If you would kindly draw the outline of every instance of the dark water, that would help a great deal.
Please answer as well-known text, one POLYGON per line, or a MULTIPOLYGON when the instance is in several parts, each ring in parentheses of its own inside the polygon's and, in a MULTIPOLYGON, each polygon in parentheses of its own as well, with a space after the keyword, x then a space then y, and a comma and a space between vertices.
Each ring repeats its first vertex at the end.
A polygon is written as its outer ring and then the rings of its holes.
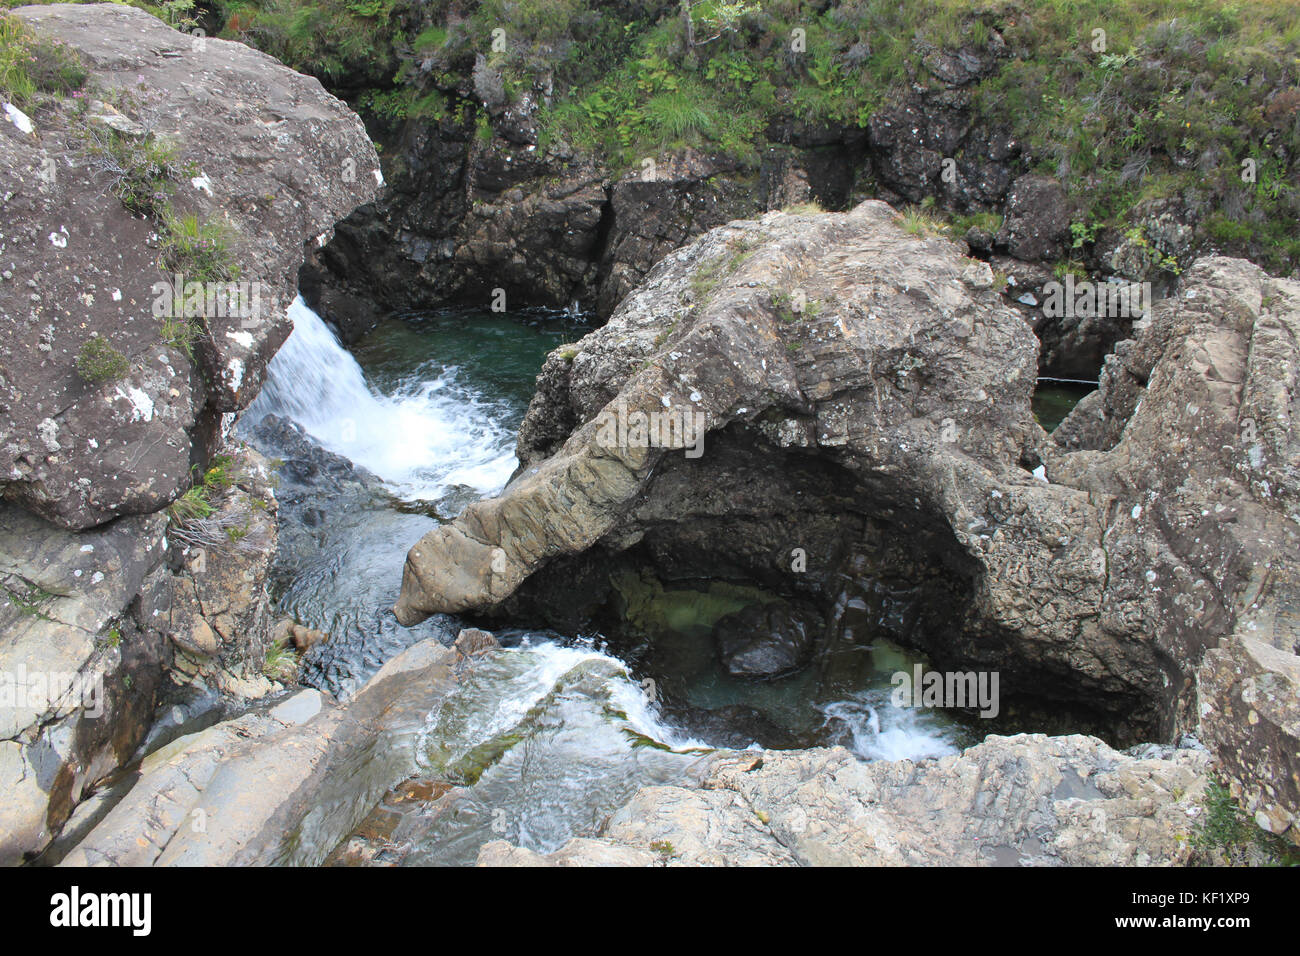
POLYGON ((1032 399, 1032 407, 1036 419, 1043 428, 1050 433, 1059 425, 1079 401, 1097 388, 1095 384, 1072 383, 1052 380, 1040 380, 1032 399))

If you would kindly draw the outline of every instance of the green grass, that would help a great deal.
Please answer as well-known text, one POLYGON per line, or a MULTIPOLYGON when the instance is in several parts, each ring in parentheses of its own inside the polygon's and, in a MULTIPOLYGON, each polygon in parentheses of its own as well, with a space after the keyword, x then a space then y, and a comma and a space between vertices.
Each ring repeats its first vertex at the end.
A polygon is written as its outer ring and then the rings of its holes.
POLYGON ((170 504, 166 510, 170 524, 181 525, 193 520, 209 517, 215 510, 207 498, 207 491, 200 485, 195 485, 170 504))
POLYGON ((296 669, 297 663, 296 652, 283 641, 276 641, 267 647, 264 660, 263 673, 268 679, 283 681, 291 679, 296 669))
POLYGON ((19 580, 17 587, 6 585, 0 585, 8 599, 18 611, 21 616, 52 620, 45 612, 46 606, 58 595, 33 583, 19 580))
POLYGON ((160 332, 160 341, 165 345, 183 352, 191 361, 195 360, 194 344, 205 332, 205 327, 200 319, 185 316, 182 311, 177 314, 163 317, 160 332))
POLYGON ((919 207, 910 206, 901 213, 899 219, 900 224, 904 231, 910 235, 920 238, 928 238, 932 236, 943 235, 949 231, 946 223, 919 207))
MULTIPOLYGON (((1168 198, 1211 211, 1198 237, 1205 246, 1252 258, 1276 272, 1295 268, 1300 252, 1300 14, 1291 0, 987 0, 977 5, 965 0, 855 0, 812 6, 792 0, 746 3, 705 0, 691 8, 699 45, 689 51, 677 2, 656 0, 626 7, 581 0, 493 0, 457 7, 445 0, 242 0, 221 5, 226 35, 240 38, 328 81, 347 77, 341 93, 381 122, 476 117, 463 95, 477 55, 486 55, 515 99, 546 75, 554 86, 540 117, 543 146, 564 142, 600 157, 615 173, 634 168, 644 159, 692 145, 757 166, 769 124, 784 122, 865 127, 872 114, 916 86, 936 88, 934 51, 962 47, 983 52, 998 65, 992 75, 968 85, 980 124, 1007 130, 1027 152, 1017 171, 1041 171, 1060 178, 1079 208, 1075 238, 1131 226, 1138 204, 1168 198), (1259 162, 1258 182, 1242 183, 1239 162, 1248 157, 1259 162), (1106 30, 1105 50, 1093 49, 1096 28, 1106 30), (804 51, 792 48, 793 30, 803 30, 804 51), (504 49, 493 49, 493 30, 503 30, 504 49), (1004 55, 992 57, 995 37, 1006 43, 1004 55)), ((952 223, 961 234, 974 223, 952 223)), ((995 215, 975 209, 962 216, 995 215)))
POLYGON ((1228 787, 1218 780, 1212 780, 1207 789, 1201 819, 1192 834, 1191 843, 1197 859, 1209 865, 1239 865, 1259 861, 1290 866, 1300 865, 1300 850, 1283 839, 1260 828, 1245 813, 1231 795, 1228 787))
POLYGON ((33 36, 17 18, 0 11, 0 97, 24 110, 32 108, 40 94, 66 95, 84 86, 88 76, 76 53, 59 42, 33 36))
MULTIPOLYGON (((1196 235, 1199 247, 1252 258, 1274 272, 1290 272, 1300 261, 1300 14, 1293 0, 969 0, 848 0, 812 5, 793 0, 742 3, 706 0, 691 7, 698 45, 689 51, 677 0, 612 5, 588 0, 490 0, 466 5, 439 0, 216 0, 222 35, 247 42, 322 80, 384 129, 408 120, 457 123, 485 140, 492 132, 468 91, 476 58, 485 55, 512 100, 530 92, 546 103, 539 116, 542 147, 566 143, 598 158, 615 174, 636 168, 643 159, 688 147, 721 153, 754 169, 766 148, 765 130, 793 123, 864 128, 874 113, 919 88, 937 89, 936 51, 961 47, 981 53, 997 68, 967 86, 978 126, 1004 130, 1025 150, 1012 172, 1043 172, 1061 179, 1076 211, 1075 248, 1086 254, 1105 228, 1126 232, 1148 204, 1168 200, 1205 213, 1196 235), (1241 180, 1241 161, 1250 158, 1259 166, 1255 183, 1241 180), (1096 28, 1106 30, 1105 50, 1093 49, 1096 28), (806 48, 796 53, 790 39, 800 29, 806 48)), ((0 86, 28 86, 27 67, 12 56, 13 42, 0 45, 0 86)), ((135 3, 181 25, 194 15, 193 0, 135 3)), ((992 210, 957 210, 952 233, 971 228, 958 217, 995 216, 992 210)))
POLYGON ((232 235, 229 227, 217 220, 200 220, 196 214, 177 216, 168 213, 164 223, 159 267, 167 274, 181 273, 188 282, 222 282, 234 279, 238 271, 232 261, 231 252, 232 235))
MULTIPOLYGON (((183 525, 189 521, 210 517, 216 510, 213 499, 234 486, 240 478, 234 468, 234 460, 230 455, 218 454, 209 463, 207 470, 200 475, 192 487, 168 507, 167 512, 172 524, 183 525)), ((224 530, 232 542, 240 540, 247 535, 247 527, 232 534, 229 528, 224 530)))

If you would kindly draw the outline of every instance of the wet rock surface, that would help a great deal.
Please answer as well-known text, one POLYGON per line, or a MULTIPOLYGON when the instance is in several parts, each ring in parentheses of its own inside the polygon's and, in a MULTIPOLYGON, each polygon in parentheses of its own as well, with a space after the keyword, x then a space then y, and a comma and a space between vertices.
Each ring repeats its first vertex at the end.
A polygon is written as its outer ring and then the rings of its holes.
POLYGON ((935 760, 862 763, 842 748, 717 755, 701 770, 699 787, 646 787, 612 816, 598 837, 577 839, 546 856, 498 840, 485 845, 478 856, 479 866, 747 866, 895 866, 944 865, 978 866, 1183 865, 1190 856, 1190 838, 1208 780, 1209 754, 1202 750, 1165 748, 1154 755, 1137 756, 1113 750, 1094 737, 992 736, 960 755, 935 760))
POLYGON ((303 690, 263 711, 255 711, 175 741, 147 758, 132 789, 64 860, 64 865, 316 865, 366 817, 367 810, 411 771, 420 722, 473 659, 497 646, 489 634, 464 632, 455 647, 425 640, 389 661, 352 700, 339 706, 315 689, 303 690))
POLYGON ((807 662, 817 636, 817 622, 786 607, 768 605, 748 609, 723 618, 715 626, 713 635, 724 667, 733 676, 745 679, 773 678, 795 670, 807 662))

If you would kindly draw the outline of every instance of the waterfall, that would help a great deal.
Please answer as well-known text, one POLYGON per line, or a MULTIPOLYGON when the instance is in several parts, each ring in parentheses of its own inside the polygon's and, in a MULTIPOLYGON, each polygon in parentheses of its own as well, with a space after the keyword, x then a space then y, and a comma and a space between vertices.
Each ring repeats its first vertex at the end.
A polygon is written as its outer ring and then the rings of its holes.
POLYGON ((295 329, 270 364, 262 392, 242 416, 245 429, 269 413, 296 421, 322 446, 353 461, 388 482, 399 496, 411 500, 435 500, 456 486, 467 486, 482 496, 500 491, 515 467, 513 434, 502 425, 500 410, 473 389, 458 383, 456 367, 441 368, 431 378, 427 374, 401 381, 387 395, 370 386, 358 362, 341 344, 323 320, 298 296, 287 311, 295 329))

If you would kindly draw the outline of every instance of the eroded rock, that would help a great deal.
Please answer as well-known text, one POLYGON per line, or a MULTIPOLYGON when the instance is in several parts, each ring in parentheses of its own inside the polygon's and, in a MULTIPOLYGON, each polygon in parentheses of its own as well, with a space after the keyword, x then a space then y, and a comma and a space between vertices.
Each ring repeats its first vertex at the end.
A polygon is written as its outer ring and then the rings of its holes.
MULTIPOLYGON (((303 690, 266 712, 252 712, 175 741, 150 756, 142 763, 140 780, 69 855, 63 865, 316 865, 365 817, 368 810, 414 766, 418 729, 432 706, 455 686, 458 651, 427 639, 390 660, 347 704, 335 705, 315 690, 303 690)), ((489 643, 479 639, 481 653, 489 643)))
POLYGON ((732 866, 921 866, 1185 865, 1208 779, 1209 755, 1204 750, 1168 748, 1154 756, 1137 756, 1113 750, 1094 737, 994 736, 959 755, 934 760, 864 763, 842 748, 717 755, 699 787, 646 787, 610 818, 598 837, 573 840, 547 856, 495 840, 480 849, 479 866, 633 865, 732 866))
MULTIPOLYGON (((1078 708, 1075 725, 1093 726, 1125 742, 1171 738, 1196 727, 1195 684, 1203 655, 1249 617, 1278 651, 1294 656, 1292 555, 1300 553, 1297 442, 1292 413, 1300 360, 1300 287, 1239 260, 1205 259, 1187 272, 1179 294, 1158 302, 1108 359, 1101 386, 1048 440, 1029 413, 1038 346, 1027 322, 991 290, 952 243, 906 236, 884 204, 866 203, 847 214, 777 215, 721 228, 664 260, 603 328, 549 356, 520 435, 521 470, 500 497, 472 505, 456 521, 430 532, 409 553, 397 615, 406 623, 437 611, 547 611, 547 595, 579 593, 582 608, 598 605, 610 568, 633 566, 664 580, 754 582, 780 596, 832 603, 848 589, 884 588, 901 594, 882 628, 897 643, 921 649, 943 670, 999 670, 1002 694, 1078 708), (704 422, 704 440, 663 424, 670 412, 704 422)), ((1295 770, 1276 759, 1238 772, 1250 794, 1290 778, 1295 770)), ((1232 765, 1227 736, 1210 732, 1206 737, 1232 765)), ((1268 738, 1280 724, 1261 720, 1257 732, 1268 738)), ((1276 753, 1281 746, 1260 741, 1251 752, 1276 753)))

